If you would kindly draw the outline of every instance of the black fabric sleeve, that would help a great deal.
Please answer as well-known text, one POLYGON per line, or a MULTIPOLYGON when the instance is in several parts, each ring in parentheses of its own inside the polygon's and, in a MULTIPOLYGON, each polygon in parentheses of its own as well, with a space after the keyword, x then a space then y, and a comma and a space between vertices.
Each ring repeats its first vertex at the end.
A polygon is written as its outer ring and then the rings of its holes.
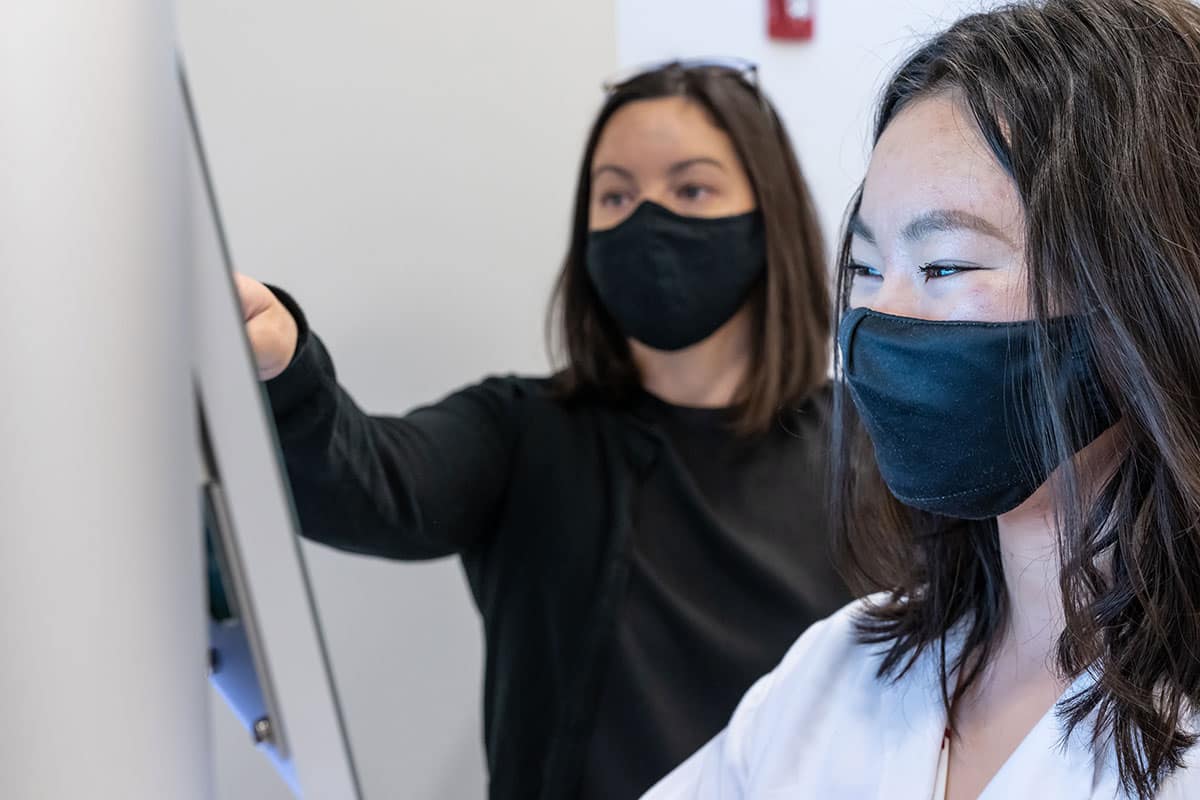
POLYGON ((304 537, 347 551, 399 559, 423 559, 451 555, 480 542, 490 531, 506 490, 510 464, 521 426, 520 415, 526 383, 517 379, 493 378, 401 417, 373 416, 362 411, 337 381, 333 363, 321 340, 310 331, 302 310, 286 292, 270 287, 295 317, 300 330, 297 351, 286 370, 266 384, 304 537))

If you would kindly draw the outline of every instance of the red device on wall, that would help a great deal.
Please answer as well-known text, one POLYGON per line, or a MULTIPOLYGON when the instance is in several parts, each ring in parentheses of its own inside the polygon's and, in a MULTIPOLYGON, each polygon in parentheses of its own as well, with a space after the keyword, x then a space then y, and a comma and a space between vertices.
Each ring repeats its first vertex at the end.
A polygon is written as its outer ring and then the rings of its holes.
POLYGON ((816 0, 768 0, 768 35, 773 39, 791 41, 807 41, 812 39, 814 27, 814 9, 816 0))

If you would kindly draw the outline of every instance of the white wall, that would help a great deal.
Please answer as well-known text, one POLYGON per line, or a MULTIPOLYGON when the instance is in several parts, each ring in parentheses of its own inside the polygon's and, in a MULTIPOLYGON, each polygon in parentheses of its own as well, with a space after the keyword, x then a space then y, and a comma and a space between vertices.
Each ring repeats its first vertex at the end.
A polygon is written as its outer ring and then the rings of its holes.
MULTIPOLYGON (((272 0, 181 0, 181 37, 236 261, 241 270, 292 289, 335 356, 343 382, 369 410, 401 412, 493 371, 543 372, 542 316, 552 277, 564 252, 570 196, 584 131, 601 98, 600 84, 615 68, 613 0, 579 3, 550 0, 423 2, 272 0)), ((372 800, 467 800, 484 797, 481 709, 482 654, 479 623, 456 561, 411 566, 347 556, 310 546, 306 550, 366 796, 372 800)), ((223 706, 214 701, 218 795, 223 800, 283 800, 286 792, 223 706)))
POLYGON ((785 119, 817 203, 830 254, 849 198, 863 176, 869 149, 869 134, 874 102, 891 69, 928 34, 941 28, 967 10, 978 10, 997 3, 991 0, 816 0, 816 33, 811 43, 773 42, 767 37, 766 0, 616 0, 618 60, 623 67, 683 56, 738 56, 759 64, 761 82, 785 119))
POLYGON ((207 694, 202 680, 206 649, 191 401, 187 205, 180 110, 173 74, 172 14, 169 5, 153 0, 68 0, 51 3, 2 3, 0 9, 0 403, 0 797, 206 800, 210 797, 207 694))

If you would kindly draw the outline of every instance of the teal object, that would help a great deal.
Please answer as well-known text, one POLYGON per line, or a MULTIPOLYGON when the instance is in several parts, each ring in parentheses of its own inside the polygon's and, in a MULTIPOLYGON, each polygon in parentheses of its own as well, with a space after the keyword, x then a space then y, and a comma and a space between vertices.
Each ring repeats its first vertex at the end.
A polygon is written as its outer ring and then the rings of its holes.
POLYGON ((233 619, 235 615, 231 606, 225 586, 213 536, 213 528, 209 504, 205 500, 204 507, 204 514, 205 548, 208 590, 208 602, 210 618, 214 621, 221 622, 233 619))

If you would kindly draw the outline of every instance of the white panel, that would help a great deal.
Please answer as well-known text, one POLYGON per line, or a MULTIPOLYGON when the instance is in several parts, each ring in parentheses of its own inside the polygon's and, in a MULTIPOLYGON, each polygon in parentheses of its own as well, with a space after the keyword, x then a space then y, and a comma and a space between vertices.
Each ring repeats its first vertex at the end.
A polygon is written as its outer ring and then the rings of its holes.
POLYGON ((270 421, 270 410, 244 332, 240 305, 222 248, 216 199, 209 205, 201 150, 191 149, 188 178, 192 196, 194 269, 192 288, 195 328, 195 371, 218 484, 216 517, 222 520, 226 551, 237 592, 238 613, 249 632, 274 737, 265 744, 294 791, 311 800, 355 800, 359 794, 302 555, 289 494, 270 421))
POLYGON ((206 634, 191 405, 181 122, 173 73, 174 36, 169 4, 150 0, 31 0, 0 5, 0 414, 0 796, 7 799, 204 800, 210 793, 206 634))

